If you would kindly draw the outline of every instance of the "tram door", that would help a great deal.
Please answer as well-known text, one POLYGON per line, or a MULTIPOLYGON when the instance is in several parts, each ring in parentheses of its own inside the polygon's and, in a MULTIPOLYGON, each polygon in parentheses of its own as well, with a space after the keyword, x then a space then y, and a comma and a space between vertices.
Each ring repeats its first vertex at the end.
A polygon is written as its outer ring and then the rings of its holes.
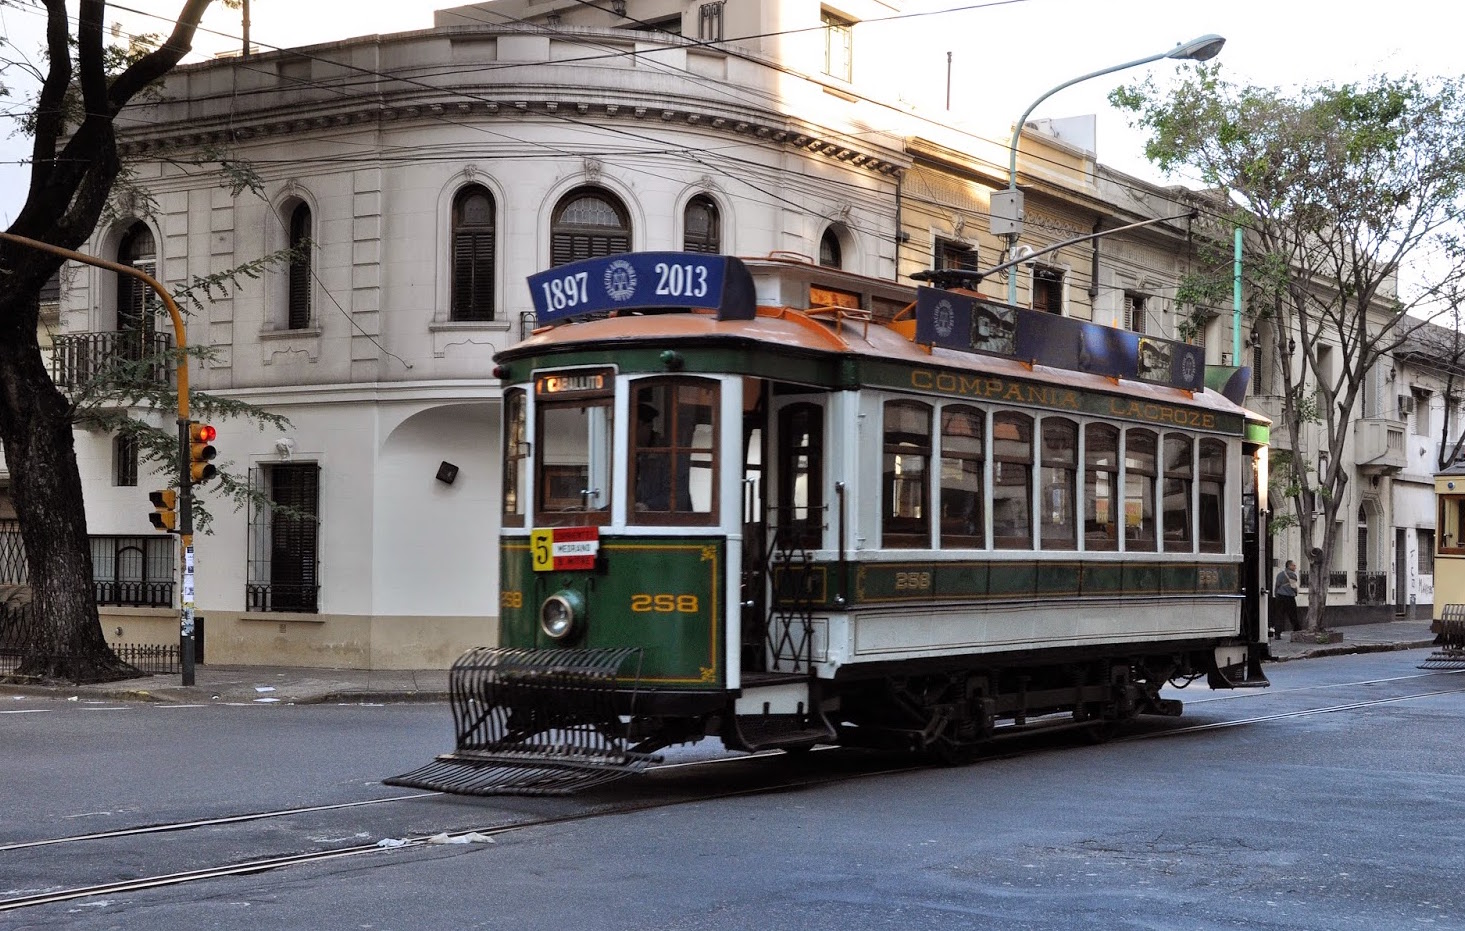
POLYGON ((827 521, 823 490, 824 406, 811 393, 789 385, 747 379, 744 391, 743 565, 741 583, 742 654, 744 672, 809 672, 812 654, 809 588, 812 552, 820 548, 827 521))
POLYGON ((743 529, 741 587, 741 668, 746 672, 767 671, 766 652, 764 648, 768 607, 767 510, 765 498, 767 483, 764 465, 767 461, 768 426, 767 419, 769 389, 767 381, 745 377, 743 395, 743 448, 744 470, 742 485, 743 529))
MULTIPOLYGON (((1266 531, 1266 516, 1259 506, 1256 468, 1246 469, 1247 475, 1243 488, 1241 529, 1242 543, 1241 586, 1243 595, 1242 618, 1242 631, 1246 638, 1268 640, 1269 608, 1266 588, 1269 581, 1270 536, 1266 531)), ((1251 453, 1250 459, 1254 465, 1256 455, 1266 455, 1264 449, 1259 453, 1251 453)))

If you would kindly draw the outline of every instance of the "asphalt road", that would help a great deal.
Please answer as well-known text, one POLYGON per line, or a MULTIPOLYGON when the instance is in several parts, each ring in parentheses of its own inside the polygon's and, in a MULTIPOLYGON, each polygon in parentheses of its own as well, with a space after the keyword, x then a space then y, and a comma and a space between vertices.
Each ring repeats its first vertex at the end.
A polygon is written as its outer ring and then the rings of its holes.
POLYGON ((1326 658, 1270 666, 1271 690, 1217 693, 1194 687, 1173 694, 1188 702, 1184 718, 1146 720, 1107 744, 1090 748, 1069 737, 1016 741, 970 767, 929 768, 899 757, 839 751, 706 763, 709 753, 672 755, 676 766, 573 799, 457 798, 382 786, 380 778, 413 768, 451 745, 451 724, 442 705, 167 707, 19 699, 0 709, 0 929, 523 928, 769 929, 1320 929, 1465 928, 1462 744, 1465 729, 1465 672, 1430 674, 1415 668, 1427 650, 1326 658), (86 895, 58 903, 6 907, 26 895, 242 863, 260 865, 232 875, 86 895), (262 862, 281 855, 327 850, 352 855, 288 865, 262 862), (489 836, 464 844, 422 844, 431 834, 471 831, 489 836), (253 815, 144 833, 135 829, 253 815))

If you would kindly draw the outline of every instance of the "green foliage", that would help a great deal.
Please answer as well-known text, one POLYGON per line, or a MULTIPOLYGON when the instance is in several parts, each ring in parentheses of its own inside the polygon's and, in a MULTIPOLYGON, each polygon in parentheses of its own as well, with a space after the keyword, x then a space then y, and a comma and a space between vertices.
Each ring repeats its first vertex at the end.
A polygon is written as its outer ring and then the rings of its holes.
MULTIPOLYGON (((179 444, 176 420, 177 394, 173 379, 162 375, 173 371, 179 361, 176 349, 138 353, 131 359, 119 353, 68 392, 76 425, 134 439, 142 462, 149 463, 162 482, 176 486, 179 470, 179 444)), ((289 262, 297 253, 287 248, 221 272, 193 278, 189 284, 171 292, 183 316, 205 311, 207 301, 227 297, 249 280, 257 279, 272 266, 289 262)), ((254 430, 289 428, 288 418, 231 398, 190 391, 190 415, 192 420, 208 422, 240 421, 254 430)), ((236 511, 249 502, 268 506, 268 498, 233 471, 228 460, 218 463, 219 476, 193 498, 195 530, 207 534, 212 522, 208 499, 230 501, 236 511)), ((191 369, 197 370, 211 363, 219 354, 213 346, 190 345, 185 352, 191 369)), ((155 298, 149 302, 149 313, 160 314, 160 305, 155 298)))

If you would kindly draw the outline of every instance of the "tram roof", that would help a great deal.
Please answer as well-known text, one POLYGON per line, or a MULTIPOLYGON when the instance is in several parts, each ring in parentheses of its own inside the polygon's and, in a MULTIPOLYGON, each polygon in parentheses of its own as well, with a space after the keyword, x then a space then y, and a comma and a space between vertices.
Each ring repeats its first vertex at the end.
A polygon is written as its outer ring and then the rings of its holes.
MULTIPOLYGON (((537 367, 554 365, 546 356, 588 349, 610 361, 631 348, 675 344, 702 345, 711 350, 720 345, 755 346, 779 355, 809 357, 838 355, 952 376, 983 375, 1007 384, 1025 383, 1127 398, 1141 402, 1203 409, 1233 415, 1258 424, 1270 423, 1266 418, 1249 411, 1211 389, 1193 392, 1164 385, 1115 378, 938 347, 926 349, 898 330, 860 314, 832 312, 823 315, 793 308, 761 306, 752 320, 721 320, 711 311, 627 315, 584 320, 544 329, 502 354, 503 360, 535 358, 537 367)), ((804 380, 790 370, 789 381, 804 380)))

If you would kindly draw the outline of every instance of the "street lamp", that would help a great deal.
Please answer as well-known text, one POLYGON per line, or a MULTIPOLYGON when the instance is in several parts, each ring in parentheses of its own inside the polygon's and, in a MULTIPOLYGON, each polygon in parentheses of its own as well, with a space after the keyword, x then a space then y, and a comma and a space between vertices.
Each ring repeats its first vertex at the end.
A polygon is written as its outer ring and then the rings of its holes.
MULTIPOLYGON (((992 194, 992 209, 993 233, 1005 233, 1009 258, 1022 232, 1023 208, 1022 194, 1017 188, 1017 159, 1020 134, 1029 116, 1038 105, 1057 92, 1085 80, 1164 59, 1207 61, 1218 54, 1226 40, 1219 35, 1207 34, 1177 46, 1168 51, 1091 72, 1069 80, 1048 90, 1029 105, 1017 122, 1011 139, 1008 184, 1006 191, 992 194)), ((1008 304, 1016 306, 1016 276, 1014 268, 1008 277, 1008 304)))

